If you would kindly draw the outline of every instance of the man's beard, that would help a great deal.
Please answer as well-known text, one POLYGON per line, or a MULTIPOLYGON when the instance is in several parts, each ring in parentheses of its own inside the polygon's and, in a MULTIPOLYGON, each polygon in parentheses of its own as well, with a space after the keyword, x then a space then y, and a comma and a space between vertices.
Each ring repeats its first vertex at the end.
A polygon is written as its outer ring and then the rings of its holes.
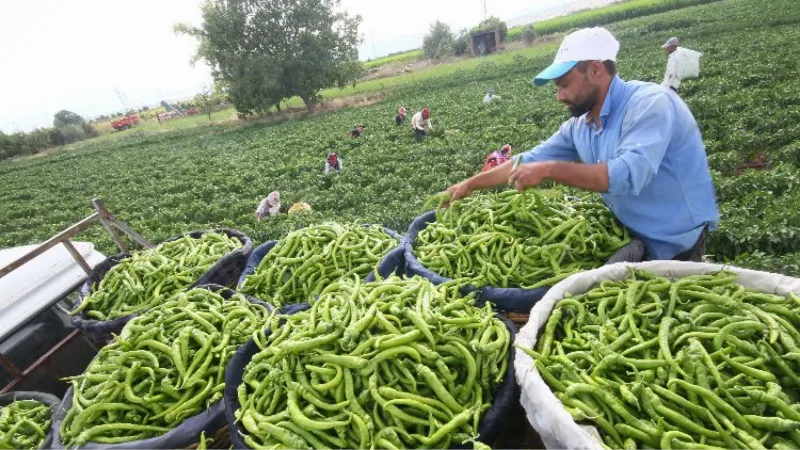
POLYGON ((598 90, 593 90, 582 102, 575 104, 568 103, 567 106, 571 113, 573 117, 578 118, 591 111, 597 102, 598 94, 598 90))
POLYGON ((590 111, 593 107, 595 102, 591 99, 588 99, 576 105, 569 104, 568 107, 573 117, 577 118, 582 116, 590 111))

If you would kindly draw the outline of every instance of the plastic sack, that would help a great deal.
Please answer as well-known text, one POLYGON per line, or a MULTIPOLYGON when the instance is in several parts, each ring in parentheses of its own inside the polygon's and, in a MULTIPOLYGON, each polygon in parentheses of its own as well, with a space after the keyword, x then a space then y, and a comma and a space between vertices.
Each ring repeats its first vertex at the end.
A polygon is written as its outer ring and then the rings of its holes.
MULTIPOLYGON (((478 427, 481 442, 489 443, 494 441, 502 429, 518 395, 518 387, 514 377, 514 364, 515 352, 513 347, 515 340, 516 328, 513 323, 503 316, 496 315, 507 327, 511 335, 509 354, 509 364, 502 382, 495 391, 493 404, 485 413, 478 427)), ((228 364, 225 375, 225 389, 224 393, 225 413, 233 447, 237 449, 249 449, 243 438, 244 429, 239 421, 235 418, 234 414, 240 407, 237 390, 243 379, 244 370, 254 355, 261 351, 252 339, 239 349, 228 364)), ((294 314, 309 308, 310 304, 305 304, 290 305, 283 309, 284 314, 294 314)), ((453 448, 471 448, 471 444, 466 446, 456 446, 453 448)))
MULTIPOLYGON (((222 400, 218 400, 206 410, 199 414, 186 419, 179 425, 163 435, 147 439, 116 444, 103 444, 90 442, 79 448, 84 449, 104 449, 108 450, 137 449, 169 449, 184 448, 200 441, 200 434, 204 431, 206 436, 210 436, 225 425, 224 405, 222 400)), ((52 449, 65 449, 60 437, 60 428, 63 421, 72 405, 73 397, 73 389, 71 386, 66 392, 64 397, 56 412, 56 419, 53 424, 53 431, 52 449)))
MULTIPOLYGON (((399 241, 399 245, 387 253, 380 261, 377 268, 378 275, 382 278, 386 278, 393 275, 403 275, 405 264, 405 253, 407 245, 407 241, 405 237, 390 229, 384 227, 385 232, 399 241)), ((375 271, 371 271, 364 280, 366 282, 371 282, 376 280, 376 276, 375 271)))
MULTIPOLYGON (((555 305, 568 292, 572 295, 582 294, 604 280, 621 280, 630 276, 629 266, 671 278, 677 278, 698 274, 706 274, 722 270, 727 270, 740 274, 737 283, 757 291, 784 294, 788 292, 800 293, 800 279, 769 273, 715 264, 673 261, 651 261, 637 264, 614 264, 570 276, 556 285, 531 309, 528 323, 517 334, 517 343, 527 348, 534 348, 539 334, 544 328, 555 305)), ((527 414, 528 421, 541 437, 546 449, 578 448, 599 450, 603 448, 597 430, 591 426, 578 425, 555 396, 534 367, 532 358, 523 351, 515 349, 517 356, 515 366, 516 378, 521 388, 520 401, 527 414)))
POLYGON ((39 448, 44 449, 50 448, 53 438, 53 428, 55 414, 60 402, 59 398, 51 394, 32 391, 17 391, 15 392, 9 392, 4 394, 0 394, 0 407, 6 406, 17 400, 35 400, 49 407, 51 412, 51 424, 50 429, 46 430, 47 433, 45 439, 39 448))
MULTIPOLYGON (((534 289, 514 288, 503 288, 487 286, 479 287, 468 285, 461 289, 463 294, 477 290, 479 302, 491 301, 497 310, 510 312, 527 313, 535 303, 541 299, 548 291, 550 287, 542 287, 534 289)), ((419 275, 429 280, 436 285, 451 281, 451 279, 440 275, 426 268, 416 257, 413 252, 413 246, 419 232, 426 228, 428 224, 436 221, 436 214, 435 210, 421 215, 414 220, 409 227, 407 233, 408 242, 405 250, 406 270, 407 275, 419 275)), ((644 257, 644 246, 639 240, 638 245, 633 242, 619 250, 612 258, 622 258, 619 260, 634 262, 642 261, 644 257)))
MULTIPOLYGON (((243 245, 239 248, 230 252, 223 256, 192 284, 189 288, 207 284, 232 285, 236 282, 249 257, 253 250, 252 240, 245 234, 233 229, 216 229, 211 231, 229 236, 238 239, 243 245)), ((127 322, 140 313, 104 321, 89 319, 82 312, 69 318, 74 327, 82 331, 89 340, 98 345, 102 345, 111 339, 113 334, 118 334, 127 322)), ((94 285, 100 282, 109 270, 131 255, 127 253, 121 253, 107 258, 94 268, 87 279, 80 288, 76 308, 91 294, 94 285)), ((175 236, 164 241, 164 243, 173 241, 188 236, 197 239, 208 231, 198 230, 175 236)))
POLYGON ((494 316, 499 319, 505 324, 509 331, 511 336, 509 347, 509 364, 502 382, 495 391, 493 404, 485 413, 478 427, 481 442, 489 444, 493 442, 499 437, 498 434, 502 431, 509 414, 513 409, 519 394, 519 389, 515 379, 514 370, 513 370, 515 358, 514 344, 516 341, 517 328, 510 320, 499 314, 494 316))
POLYGON ((685 79, 695 78, 699 76, 700 72, 700 58, 702 53, 686 48, 680 48, 679 52, 680 52, 679 56, 681 60, 678 66, 682 71, 679 75, 682 80, 685 79))
MULTIPOLYGON (((394 274, 401 274, 403 270, 405 262, 405 248, 407 243, 405 237, 390 229, 383 227, 383 229, 386 233, 399 241, 399 245, 390 251, 383 257, 379 263, 378 268, 379 275, 384 278, 394 274)), ((254 273, 263 259, 278 242, 277 240, 272 240, 264 243, 259 246, 253 251, 240 275, 237 286, 241 287, 244 282, 245 278, 254 273)), ((375 280, 375 274, 371 271, 364 280, 368 282, 375 280)))
MULTIPOLYGON (((111 445, 96 443, 89 443, 79 448, 90 449, 165 449, 184 448, 199 442, 201 433, 205 432, 205 437, 210 437, 225 425, 224 402, 220 399, 212 404, 207 410, 186 419, 173 429, 160 436, 146 439, 111 445)), ((60 435, 60 427, 72 405, 73 395, 73 387, 69 387, 58 407, 53 422, 53 449, 61 449, 65 448, 61 442, 60 435)), ((195 287, 219 293, 223 298, 228 299, 237 294, 237 292, 224 286, 213 284, 207 284, 195 287)), ((275 309, 272 305, 244 294, 240 294, 252 303, 261 305, 271 312, 275 309)))

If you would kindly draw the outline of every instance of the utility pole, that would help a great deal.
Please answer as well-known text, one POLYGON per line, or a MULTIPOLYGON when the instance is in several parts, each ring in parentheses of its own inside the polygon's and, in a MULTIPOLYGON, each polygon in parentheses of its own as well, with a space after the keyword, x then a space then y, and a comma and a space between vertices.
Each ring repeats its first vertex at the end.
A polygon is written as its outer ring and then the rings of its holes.
POLYGON ((126 112, 130 110, 129 102, 128 102, 127 98, 121 91, 118 87, 115 87, 114 90, 117 95, 118 98, 122 104, 125 111, 126 112))
POLYGON ((483 20, 485 20, 488 18, 487 1, 488 0, 482 0, 483 6, 483 20))

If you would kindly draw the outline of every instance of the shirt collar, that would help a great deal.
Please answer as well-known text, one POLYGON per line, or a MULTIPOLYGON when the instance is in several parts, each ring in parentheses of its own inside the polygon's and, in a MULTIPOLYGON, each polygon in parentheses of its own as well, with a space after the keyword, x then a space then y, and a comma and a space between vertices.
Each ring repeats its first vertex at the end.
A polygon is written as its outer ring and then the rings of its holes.
MULTIPOLYGON (((615 75, 611 82, 600 112, 600 118, 601 126, 604 127, 608 117, 611 113, 613 108, 618 104, 622 91, 622 86, 624 83, 618 75, 615 75)), ((594 123, 594 121, 587 112, 584 116, 584 123, 591 128, 594 123)))

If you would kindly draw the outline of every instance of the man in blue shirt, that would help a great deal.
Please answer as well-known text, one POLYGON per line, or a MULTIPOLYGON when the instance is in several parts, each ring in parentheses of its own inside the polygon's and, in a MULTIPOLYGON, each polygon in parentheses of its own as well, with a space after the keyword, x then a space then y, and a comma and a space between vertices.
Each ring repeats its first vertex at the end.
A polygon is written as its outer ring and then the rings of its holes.
POLYGON ((603 27, 578 30, 564 38, 553 63, 533 80, 539 87, 553 79, 557 87, 557 99, 568 107, 572 115, 550 139, 490 171, 482 173, 449 188, 451 201, 468 196, 473 191, 511 183, 520 191, 549 180, 582 189, 601 193, 607 206, 644 244, 648 260, 700 260, 705 250, 705 235, 718 226, 719 216, 701 133, 688 107, 674 92, 658 84, 623 80, 616 74, 616 58, 620 43, 603 27))

